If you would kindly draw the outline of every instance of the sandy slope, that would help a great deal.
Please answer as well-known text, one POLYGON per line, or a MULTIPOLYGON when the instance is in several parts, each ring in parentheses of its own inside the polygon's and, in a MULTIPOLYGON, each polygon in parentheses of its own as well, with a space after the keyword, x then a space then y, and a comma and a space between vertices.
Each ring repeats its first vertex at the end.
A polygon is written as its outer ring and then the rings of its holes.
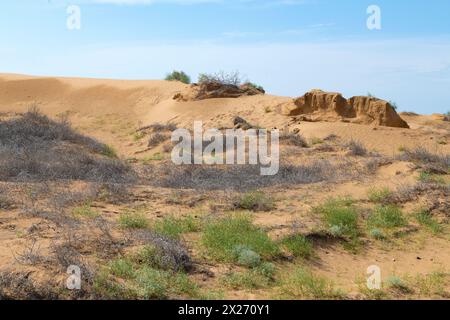
POLYGON ((184 127, 192 127, 193 120, 201 120, 209 127, 231 126, 233 116, 240 115, 257 126, 292 130, 298 127, 307 138, 323 138, 330 134, 336 134, 345 139, 355 139, 363 141, 369 148, 391 155, 397 152, 400 147, 426 146, 440 152, 450 152, 450 146, 442 144, 449 139, 450 123, 438 120, 431 116, 403 116, 413 129, 403 129, 382 127, 374 128, 369 126, 345 123, 307 122, 291 123, 291 118, 279 114, 280 106, 292 98, 268 95, 262 96, 244 97, 237 99, 218 99, 190 102, 177 102, 172 99, 175 93, 186 89, 185 85, 177 82, 157 81, 136 81, 70 78, 47 78, 5 74, 0 74, 0 112, 23 112, 33 105, 37 105, 43 112, 52 116, 67 114, 74 125, 82 131, 112 144, 122 153, 129 156, 140 150, 140 146, 130 145, 132 132, 140 126, 156 122, 172 121, 184 127))
MULTIPOLYGON (((156 122, 164 123, 171 121, 180 126, 191 128, 194 120, 202 120, 207 127, 230 127, 235 116, 239 115, 251 123, 262 127, 294 130, 298 128, 305 137, 322 139, 331 134, 336 134, 343 141, 358 139, 372 151, 378 151, 390 156, 399 153, 400 147, 424 146, 440 153, 450 153, 450 123, 432 116, 414 115, 402 115, 412 129, 387 128, 338 122, 293 122, 291 117, 280 115, 281 105, 290 101, 291 97, 281 97, 269 95, 246 97, 235 99, 218 99, 190 102, 178 102, 172 99, 175 94, 186 89, 186 85, 177 82, 157 81, 132 81, 70 78, 47 78, 0 74, 0 115, 25 111, 32 105, 38 106, 42 112, 53 117, 67 115, 74 126, 83 133, 97 138, 115 147, 121 156, 141 158, 153 154, 155 150, 147 151, 147 141, 136 139, 134 135, 137 128, 156 122)), ((375 263, 383 267, 386 276, 393 274, 424 273, 448 268, 449 262, 448 237, 431 237, 425 232, 410 238, 401 239, 391 248, 372 244, 359 255, 355 255, 338 247, 318 247, 317 252, 318 259, 312 267, 314 271, 335 280, 338 284, 352 292, 357 289, 355 275, 365 276, 367 266, 375 263)), ((277 239, 285 235, 296 222, 302 221, 302 225, 308 228, 317 224, 317 217, 309 215, 310 209, 331 196, 350 196, 364 202, 371 187, 396 187, 417 182, 416 173, 409 163, 395 162, 381 167, 370 180, 352 181, 341 184, 325 184, 298 186, 288 190, 273 190, 279 203, 273 212, 254 213, 255 223, 268 229, 272 237, 277 239)), ((40 221, 22 217, 16 212, 2 213, 0 220, 0 264, 16 265, 12 257, 12 249, 17 253, 26 241, 19 236, 21 230, 26 230, 40 221)), ((189 214, 193 209, 166 202, 174 191, 160 188, 150 188, 146 186, 140 192, 149 205, 148 215, 152 222, 167 214, 189 214), (148 194, 153 195, 149 201, 148 194)), ((271 298, 268 292, 250 292, 230 291, 229 298, 271 298)), ((103 215, 114 220, 124 207, 98 206, 103 215)), ((219 266, 215 271, 219 277, 228 271, 229 266, 219 266)), ((405 211, 412 212, 417 209, 406 206, 405 211)), ((47 236, 42 245, 43 249, 48 245, 47 236)), ((327 155, 319 152, 321 157, 327 155)))

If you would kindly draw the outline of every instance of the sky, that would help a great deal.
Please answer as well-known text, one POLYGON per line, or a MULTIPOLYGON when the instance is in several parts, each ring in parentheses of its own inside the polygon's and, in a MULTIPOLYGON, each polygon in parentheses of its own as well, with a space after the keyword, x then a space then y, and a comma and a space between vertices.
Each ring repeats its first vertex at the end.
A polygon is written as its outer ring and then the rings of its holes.
POLYGON ((0 73, 15 73, 35 75, 124 79, 161 79, 172 70, 185 70, 195 81, 199 73, 206 73, 239 71, 244 80, 249 80, 263 86, 271 94, 297 97, 314 88, 343 93, 347 97, 370 94, 396 103, 400 111, 413 111, 426 114, 450 111, 450 2, 444 0, 253 0, 2 0, 0 6, 0 73), (375 5, 381 11, 376 18, 368 8, 375 5), (379 28, 368 28, 367 21, 379 23, 379 28))

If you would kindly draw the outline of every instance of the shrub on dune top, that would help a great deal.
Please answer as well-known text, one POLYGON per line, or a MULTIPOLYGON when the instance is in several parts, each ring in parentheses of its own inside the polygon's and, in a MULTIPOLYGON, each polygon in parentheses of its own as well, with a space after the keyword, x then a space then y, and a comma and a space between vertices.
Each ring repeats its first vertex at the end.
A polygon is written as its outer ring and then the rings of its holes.
POLYGON ((191 79, 190 78, 185 72, 181 71, 173 71, 173 72, 167 75, 165 79, 165 80, 170 81, 179 81, 186 84, 190 84, 191 83, 191 79))

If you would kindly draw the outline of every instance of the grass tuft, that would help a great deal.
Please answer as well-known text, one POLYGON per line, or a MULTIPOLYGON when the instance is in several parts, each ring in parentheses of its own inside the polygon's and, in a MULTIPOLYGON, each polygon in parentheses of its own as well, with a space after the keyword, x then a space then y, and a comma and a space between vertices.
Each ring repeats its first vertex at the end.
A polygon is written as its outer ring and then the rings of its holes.
POLYGON ((234 202, 234 208, 239 209, 257 211, 272 211, 275 207, 273 198, 260 191, 252 191, 254 192, 249 192, 242 195, 236 198, 234 202))
POLYGON ((311 257, 313 253, 313 247, 312 242, 302 235, 296 234, 297 235, 292 235, 285 238, 281 241, 281 245, 289 251, 293 256, 307 259, 311 257))
POLYGON ((253 225, 249 217, 242 215, 225 217, 217 221, 213 221, 206 225, 202 239, 203 244, 211 257, 219 261, 236 262, 236 248, 241 247, 245 247, 253 251, 265 259, 270 259, 275 257, 279 252, 278 246, 270 239, 266 233, 259 228, 253 225))
POLYGON ((368 225, 373 228, 381 228, 390 229, 402 227, 406 226, 407 222, 403 215, 403 214, 400 208, 394 205, 384 206, 380 205, 375 208, 373 212, 369 217, 368 221, 368 225))
POLYGON ((285 280, 282 287, 282 292, 290 298, 323 299, 327 300, 338 299, 342 299, 344 295, 341 291, 335 288, 332 282, 322 277, 317 276, 302 268, 298 268, 288 277, 285 280))
POLYGON ((124 213, 120 215, 119 220, 119 224, 122 228, 135 229, 144 229, 148 227, 149 223, 145 216, 139 213, 124 213))

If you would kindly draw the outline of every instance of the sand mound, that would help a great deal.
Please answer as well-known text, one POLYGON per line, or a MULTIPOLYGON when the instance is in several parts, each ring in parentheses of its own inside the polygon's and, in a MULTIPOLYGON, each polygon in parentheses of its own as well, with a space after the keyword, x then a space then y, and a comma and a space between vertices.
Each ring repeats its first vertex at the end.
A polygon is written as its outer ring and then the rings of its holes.
POLYGON ((188 91, 184 93, 178 93, 174 96, 174 100, 181 101, 193 101, 210 99, 219 98, 238 98, 244 96, 251 96, 265 93, 264 90, 255 87, 249 84, 244 84, 239 86, 231 84, 225 84, 218 82, 205 82, 207 83, 192 84, 188 91))
POLYGON ((313 90, 294 100, 292 104, 288 104, 283 107, 282 113, 286 115, 293 116, 305 115, 305 120, 314 121, 346 121, 356 123, 405 128, 409 128, 408 124, 399 116, 393 107, 389 102, 374 97, 358 96, 346 99, 339 93, 326 92, 319 90, 313 90))
POLYGON ((450 121, 450 117, 446 115, 442 114, 432 114, 431 117, 433 120, 442 121, 450 121))

